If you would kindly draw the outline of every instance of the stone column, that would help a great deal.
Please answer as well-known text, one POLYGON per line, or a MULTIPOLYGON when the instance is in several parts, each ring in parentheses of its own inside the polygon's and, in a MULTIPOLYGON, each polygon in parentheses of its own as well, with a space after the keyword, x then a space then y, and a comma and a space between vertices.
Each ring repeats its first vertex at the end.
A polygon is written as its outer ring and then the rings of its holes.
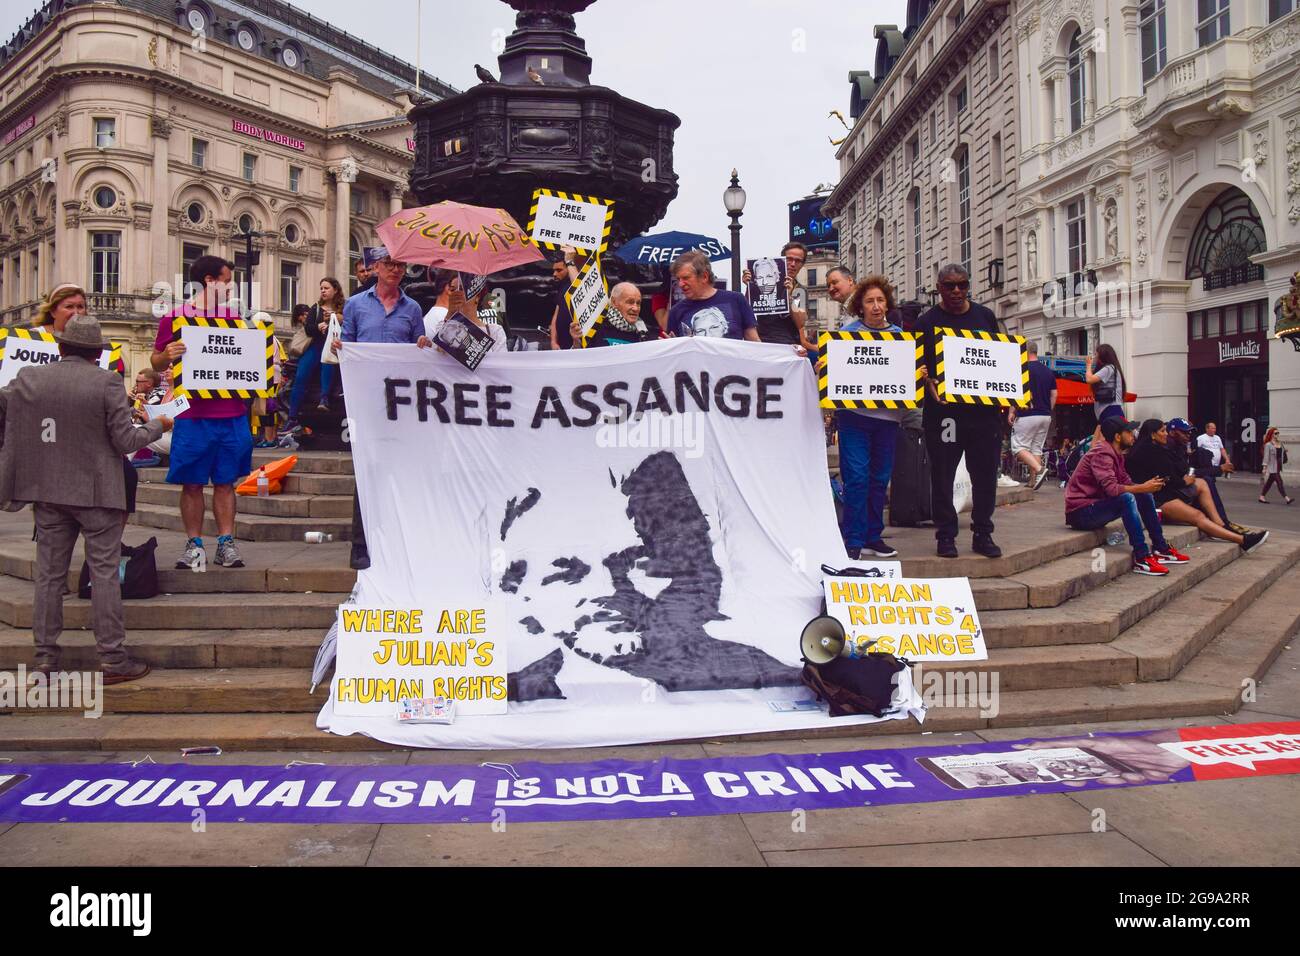
POLYGON ((180 257, 179 246, 176 250, 176 267, 172 268, 171 243, 168 226, 171 192, 169 169, 169 138, 172 132, 172 124, 168 118, 156 115, 151 118, 154 153, 152 176, 154 185, 152 198, 154 204, 149 241, 149 258, 148 273, 140 287, 149 288, 154 282, 161 281, 174 282, 174 273, 179 269, 180 257))
POLYGON ((339 164, 329 170, 336 178, 334 234, 335 248, 333 260, 334 264, 334 272, 343 283, 350 274, 349 259, 351 184, 356 181, 358 173, 358 165, 352 157, 345 157, 339 164))
POLYGON ((1051 77, 1052 89, 1053 119, 1053 140, 1059 140, 1064 136, 1067 130, 1066 113, 1068 106, 1068 98, 1066 94, 1066 78, 1064 73, 1058 72, 1051 77))
POLYGON ((401 211, 404 207, 404 201, 405 185, 401 183, 394 183, 389 190, 389 216, 395 215, 401 211))

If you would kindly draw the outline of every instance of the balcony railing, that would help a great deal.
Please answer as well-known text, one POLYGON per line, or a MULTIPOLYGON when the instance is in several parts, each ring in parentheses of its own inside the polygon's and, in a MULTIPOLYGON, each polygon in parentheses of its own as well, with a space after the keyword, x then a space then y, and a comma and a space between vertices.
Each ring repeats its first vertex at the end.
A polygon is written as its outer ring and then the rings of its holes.
POLYGON ((1265 276, 1265 271, 1263 266, 1253 263, 1247 263, 1242 265, 1214 271, 1203 276, 1203 287, 1205 291, 1210 291, 1246 283, 1263 280, 1265 276))

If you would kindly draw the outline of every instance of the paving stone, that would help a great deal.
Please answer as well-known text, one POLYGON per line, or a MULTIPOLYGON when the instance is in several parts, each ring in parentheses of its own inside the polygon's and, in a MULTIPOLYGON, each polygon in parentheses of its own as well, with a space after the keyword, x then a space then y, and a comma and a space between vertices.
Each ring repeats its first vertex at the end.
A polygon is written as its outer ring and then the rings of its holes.
MULTIPOLYGON (((587 821, 578 827, 571 823, 511 823, 507 814, 504 828, 494 832, 491 824, 476 824, 431 826, 384 824, 368 861, 370 866, 531 866, 676 866, 693 865, 716 866, 763 865, 763 860, 740 819, 735 815, 634 820, 587 821)), ((0 853, 5 847, 0 837, 0 853)))
POLYGON ((1120 832, 1169 865, 1189 867, 1252 866, 1295 866, 1300 864, 1300 842, 1293 838, 1300 823, 1300 776, 1286 775, 1261 778, 1244 778, 1097 791, 1077 794, 1074 798, 1083 805, 1105 809, 1107 827, 1120 832))
MULTIPOLYGON (((928 843, 1090 832, 1091 818, 1089 812, 1061 793, 1025 796, 978 798, 950 802, 873 806, 808 811, 800 822, 790 812, 745 814, 741 816, 760 851, 799 851, 916 843, 921 837, 928 843), (803 823, 803 832, 795 830, 796 821, 803 823)), ((872 793, 863 793, 864 802, 870 801, 872 793)))
POLYGON ((1049 724, 1026 727, 990 727, 974 732, 976 736, 990 742, 1018 740, 1024 738, 1046 739, 1051 738, 1086 736, 1090 733, 1116 733, 1196 726, 1212 726, 1228 722, 1221 714, 1207 714, 1189 717, 1164 717, 1130 720, 1090 720, 1079 723, 1049 724))
POLYGON ((0 856, 10 866, 56 866, 80 868, 98 866, 359 866, 366 862, 380 825, 343 825, 210 823, 203 832, 194 833, 189 823, 79 823, 74 825, 21 823, 0 834, 0 856))
POLYGON ((700 759, 706 755, 702 747, 694 743, 670 743, 613 747, 523 750, 439 750, 427 749, 415 750, 410 753, 410 764, 463 765, 479 765, 485 762, 508 764, 527 762, 556 763, 584 763, 605 760, 650 761, 661 759, 700 759))
POLYGON ((770 741, 702 740, 700 744, 706 756, 759 756, 773 753, 796 754, 816 754, 834 752, 954 745, 964 743, 979 743, 979 738, 974 732, 941 732, 871 736, 849 736, 830 739, 784 739, 778 744, 770 741))
POLYGON ((1132 866, 1153 867, 1163 865, 1160 860, 1120 833, 1100 833, 1051 835, 937 843, 914 843, 883 847, 862 847, 819 850, 767 852, 764 857, 770 866, 849 866, 884 870, 900 867, 947 867, 958 866, 987 867, 1132 866))

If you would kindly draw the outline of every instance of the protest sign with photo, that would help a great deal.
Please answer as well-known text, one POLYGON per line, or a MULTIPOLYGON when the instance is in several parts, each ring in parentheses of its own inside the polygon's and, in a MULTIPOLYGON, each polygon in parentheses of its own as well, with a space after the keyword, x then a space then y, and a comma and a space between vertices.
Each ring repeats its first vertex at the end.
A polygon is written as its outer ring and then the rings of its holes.
POLYGON ((903 578, 884 581, 873 581, 860 578, 827 576, 824 580, 827 612, 844 626, 848 643, 856 646, 858 654, 870 652, 887 652, 912 661, 938 662, 959 660, 970 661, 986 660, 988 656, 968 578, 903 578))
POLYGON ((1025 338, 1021 336, 945 328, 937 328, 936 333, 934 376, 937 380, 940 400, 945 402, 1005 406, 1026 406, 1030 400, 1028 362, 1025 338))
POLYGON ((836 331, 819 333, 818 350, 827 361, 819 374, 820 405, 824 408, 842 409, 907 408, 918 407, 923 398, 923 382, 921 375, 924 360, 923 347, 915 335, 903 332, 875 331, 836 331))
POLYGON ((250 324, 238 319, 178 316, 173 321, 173 332, 187 348, 173 363, 173 380, 175 393, 190 398, 268 397, 274 362, 273 330, 269 324, 250 324))
POLYGON ((528 227, 531 237, 538 246, 551 250, 559 250, 566 246, 585 252, 604 252, 607 247, 613 211, 613 201, 547 189, 538 189, 534 191, 528 227))
POLYGON ((471 606, 439 605, 400 608, 347 605, 339 606, 337 655, 333 689, 336 712, 350 716, 391 718, 396 722, 400 699, 444 697, 455 702, 456 715, 505 714, 507 707, 506 644, 501 614, 490 600, 476 600, 471 606))
POLYGON ((566 292, 566 300, 570 313, 579 326, 582 345, 586 346, 604 319, 606 311, 610 304, 607 284, 597 255, 591 255, 581 269, 572 286, 566 292))
POLYGON ((494 343, 489 333, 478 327, 464 315, 458 312, 447 318, 438 330, 434 341, 440 349, 470 370, 477 368, 494 343))
MULTIPOLYGON (((0 332, 0 388, 12 382, 22 368, 43 365, 58 361, 60 354, 54 336, 49 332, 17 328, 2 328, 0 332)), ((109 369, 120 359, 122 345, 114 341, 111 348, 102 351, 98 363, 101 368, 109 369)))
POLYGON ((786 264, 784 258, 762 258, 749 260, 747 267, 751 275, 747 290, 748 297, 755 315, 760 316, 788 314, 791 310, 789 294, 785 284, 786 272, 786 264))

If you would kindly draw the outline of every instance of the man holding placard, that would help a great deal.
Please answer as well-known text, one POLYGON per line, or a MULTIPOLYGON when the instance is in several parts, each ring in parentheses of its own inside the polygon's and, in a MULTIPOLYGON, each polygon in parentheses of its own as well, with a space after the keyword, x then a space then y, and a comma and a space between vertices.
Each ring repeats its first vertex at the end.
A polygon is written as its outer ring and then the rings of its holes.
MULTIPOLYGON (((204 489, 209 482, 213 485, 212 511, 218 534, 216 565, 234 568, 245 566, 233 538, 236 510, 235 483, 251 472, 252 436, 248 425, 246 399, 233 397, 191 398, 189 409, 178 417, 172 437, 168 482, 181 485, 180 511, 187 536, 186 548, 176 563, 177 568, 205 568, 207 559, 202 533, 205 514, 204 489)), ((150 364, 160 372, 185 354, 187 347, 173 327, 177 317, 240 318, 228 303, 232 280, 232 264, 218 256, 204 255, 192 263, 189 279, 201 287, 194 299, 161 317, 150 364)))
POLYGON ((930 381, 923 417, 927 451, 931 462, 932 507, 938 556, 957 558, 958 521, 953 499, 953 485, 958 465, 964 453, 972 485, 973 503, 971 526, 973 534, 972 551, 994 559, 1003 554, 992 538, 997 481, 1001 453, 1002 411, 994 405, 941 402, 936 378, 936 340, 944 328, 997 334, 1001 331, 999 321, 991 310, 969 300, 970 276, 961 264, 951 263, 940 268, 938 280, 941 303, 922 314, 915 331, 924 339, 925 361, 930 381))

